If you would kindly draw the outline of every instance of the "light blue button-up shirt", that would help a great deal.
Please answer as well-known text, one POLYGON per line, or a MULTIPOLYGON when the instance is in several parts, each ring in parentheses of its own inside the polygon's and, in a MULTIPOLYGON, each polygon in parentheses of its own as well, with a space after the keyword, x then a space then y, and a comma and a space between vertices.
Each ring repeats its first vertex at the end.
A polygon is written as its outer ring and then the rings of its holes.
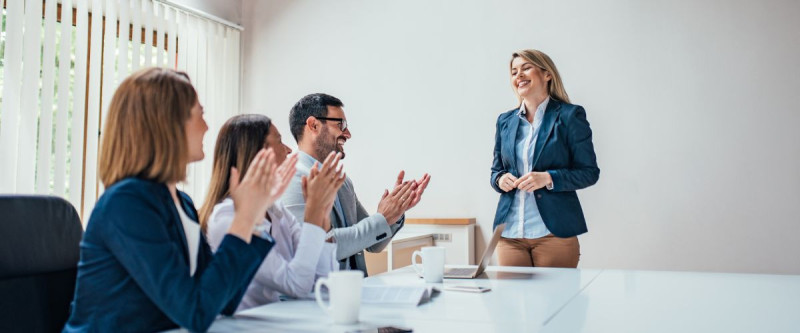
MULTIPOLYGON (((506 219, 506 227, 502 234, 503 238, 522 238, 531 239, 540 238, 550 234, 542 219, 533 193, 517 190, 509 213, 506 219)), ((527 119, 525 105, 521 103, 520 111, 516 115, 521 118, 517 130, 515 147, 517 175, 523 176, 532 170, 533 156, 539 130, 549 101, 549 96, 537 108, 531 124, 527 119)))

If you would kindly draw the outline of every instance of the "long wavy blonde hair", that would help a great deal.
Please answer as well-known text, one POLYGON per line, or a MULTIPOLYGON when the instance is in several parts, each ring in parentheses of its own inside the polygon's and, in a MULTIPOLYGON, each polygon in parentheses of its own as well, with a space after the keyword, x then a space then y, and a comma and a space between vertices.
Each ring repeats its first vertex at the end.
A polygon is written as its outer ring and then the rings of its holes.
MULTIPOLYGON (((509 65, 510 69, 515 58, 520 57, 528 61, 542 70, 551 74, 551 79, 548 83, 548 95, 553 98, 563 102, 570 103, 570 100, 566 92, 560 75, 555 65, 549 56, 541 51, 533 49, 525 49, 513 53, 509 65)), ((522 103, 522 97, 518 95, 512 82, 512 89, 517 97, 519 102, 522 103)))

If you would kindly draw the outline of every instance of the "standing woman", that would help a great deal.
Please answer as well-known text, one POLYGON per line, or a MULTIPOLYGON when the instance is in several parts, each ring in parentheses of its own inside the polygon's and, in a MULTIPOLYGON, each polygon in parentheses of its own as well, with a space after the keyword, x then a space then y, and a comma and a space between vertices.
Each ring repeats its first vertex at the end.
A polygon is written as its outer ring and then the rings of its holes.
POLYGON ((506 222, 497 250, 500 266, 577 267, 580 251, 577 236, 588 231, 576 191, 595 184, 600 176, 593 147, 591 130, 583 107, 571 104, 555 65, 547 55, 539 50, 521 50, 512 55, 510 70, 512 87, 520 102, 519 107, 498 116, 490 185, 501 194, 494 221, 494 227, 506 222))
POLYGON ((236 204, 235 217, 216 253, 212 254, 197 222, 197 213, 191 199, 183 192, 176 190, 176 183, 185 180, 187 164, 204 158, 202 139, 207 129, 197 95, 186 74, 169 69, 149 68, 134 73, 121 83, 110 103, 100 149, 99 176, 106 188, 93 210, 81 243, 76 288, 70 317, 63 331, 160 331, 180 327, 195 331, 205 331, 219 314, 232 314, 254 274, 273 245, 271 241, 254 236, 254 229, 277 198, 274 155, 273 151, 261 150, 240 182, 237 170, 231 178, 232 199, 236 204))

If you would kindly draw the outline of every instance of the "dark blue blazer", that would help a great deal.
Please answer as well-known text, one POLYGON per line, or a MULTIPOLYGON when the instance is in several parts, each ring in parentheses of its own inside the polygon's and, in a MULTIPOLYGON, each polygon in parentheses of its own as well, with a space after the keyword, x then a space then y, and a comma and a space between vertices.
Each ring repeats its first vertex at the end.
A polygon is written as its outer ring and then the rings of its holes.
MULTIPOLYGON (((174 202, 165 184, 134 178, 127 178, 116 183, 106 189, 93 210, 81 243, 76 289, 70 317, 63 331, 125 331, 138 332, 167 330, 180 326, 193 331, 205 331, 219 314, 233 314, 248 285, 273 243, 254 236, 249 245, 236 236, 226 235, 216 253, 212 253, 204 237, 202 236, 195 275, 189 276, 189 257, 183 227, 174 202)), ((183 209, 190 218, 197 220, 197 213, 191 200, 185 193, 179 192, 183 209)))
MULTIPOLYGON (((529 171, 548 172, 552 175, 554 190, 540 189, 534 191, 534 196, 543 221, 553 235, 564 238, 579 235, 588 231, 576 190, 596 184, 600 171, 597 165, 592 140, 592 133, 583 107, 559 101, 551 97, 548 104, 538 133, 533 162, 529 171)), ((501 194, 494 221, 494 227, 505 222, 517 190, 503 192, 496 184, 496 179, 506 173, 520 177, 516 167, 515 143, 518 126, 521 119, 517 116, 518 108, 499 115, 497 122, 495 147, 490 182, 492 187, 501 194)))

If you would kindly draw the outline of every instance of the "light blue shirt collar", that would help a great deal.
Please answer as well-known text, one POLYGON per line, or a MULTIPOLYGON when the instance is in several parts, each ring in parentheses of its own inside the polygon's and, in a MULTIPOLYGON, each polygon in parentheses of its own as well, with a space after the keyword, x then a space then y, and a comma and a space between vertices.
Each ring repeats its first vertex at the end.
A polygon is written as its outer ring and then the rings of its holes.
POLYGON ((308 154, 303 151, 298 149, 297 154, 298 152, 298 163, 300 163, 303 165, 307 165, 310 169, 314 164, 315 162, 320 163, 314 157, 308 154))
MULTIPOLYGON (((549 96, 547 97, 546 97, 544 101, 537 106, 535 117, 542 117, 548 105, 550 100, 549 96)), ((526 115, 527 112, 526 107, 524 102, 522 102, 518 111, 517 115, 522 116, 526 115)))

